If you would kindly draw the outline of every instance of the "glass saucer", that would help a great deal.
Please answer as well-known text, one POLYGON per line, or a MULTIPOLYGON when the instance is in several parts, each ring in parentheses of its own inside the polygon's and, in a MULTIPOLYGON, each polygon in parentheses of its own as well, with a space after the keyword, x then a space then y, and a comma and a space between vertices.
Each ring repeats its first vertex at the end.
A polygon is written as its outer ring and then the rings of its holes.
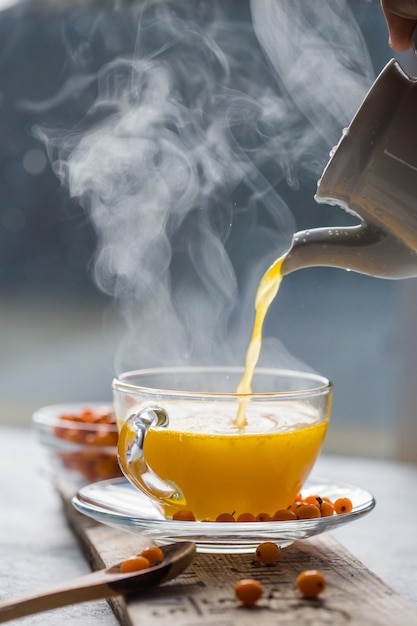
POLYGON ((200 553, 252 553, 261 542, 272 541, 283 547, 289 546, 296 541, 317 535, 358 519, 372 510, 376 504, 372 495, 362 488, 348 484, 338 483, 323 479, 309 480, 302 489, 303 496, 314 495, 328 496, 332 501, 342 497, 349 497, 353 504, 353 510, 349 513, 315 519, 290 521, 230 523, 202 522, 183 522, 165 518, 157 506, 148 498, 134 487, 124 478, 115 478, 91 484, 81 488, 72 501, 74 507, 80 512, 97 521, 116 528, 148 536, 157 543, 165 543, 177 541, 194 541, 197 549, 200 553))

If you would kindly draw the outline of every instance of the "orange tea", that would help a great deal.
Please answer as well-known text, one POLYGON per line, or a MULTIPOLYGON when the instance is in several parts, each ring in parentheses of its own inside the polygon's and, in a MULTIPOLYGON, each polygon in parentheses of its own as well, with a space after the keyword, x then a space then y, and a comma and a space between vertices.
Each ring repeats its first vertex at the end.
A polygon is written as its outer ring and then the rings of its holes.
MULTIPOLYGON (((176 419, 171 410, 169 428, 151 429, 147 434, 144 449, 146 459, 152 469, 163 479, 173 482, 184 497, 183 507, 192 510, 197 519, 214 519, 223 512, 239 514, 249 512, 255 515, 266 512, 272 515, 276 510, 289 506, 310 472, 320 450, 327 428, 327 421, 319 421, 318 415, 297 415, 297 405, 287 407, 285 419, 283 425, 271 415, 254 419, 252 414, 247 416, 248 422, 243 432, 230 426, 230 407, 217 406, 214 414, 199 415, 176 419), (288 425, 292 414, 297 425, 288 425), (301 416, 305 423, 298 423, 301 416)), ((173 510, 169 507, 165 507, 166 514, 173 510)))
POLYGON ((270 368, 258 368, 253 381, 255 392, 248 396, 237 395, 234 390, 242 376, 242 368, 185 367, 169 369, 143 370, 125 373, 113 383, 115 406, 120 432, 118 449, 123 471, 132 483, 161 505, 166 515, 172 515, 174 507, 191 509, 197 519, 214 518, 223 513, 272 513, 289 505, 309 474, 318 455, 325 436, 331 409, 332 386, 327 379, 315 374, 270 368), (245 425, 242 429, 234 423, 241 402, 245 403, 245 425))

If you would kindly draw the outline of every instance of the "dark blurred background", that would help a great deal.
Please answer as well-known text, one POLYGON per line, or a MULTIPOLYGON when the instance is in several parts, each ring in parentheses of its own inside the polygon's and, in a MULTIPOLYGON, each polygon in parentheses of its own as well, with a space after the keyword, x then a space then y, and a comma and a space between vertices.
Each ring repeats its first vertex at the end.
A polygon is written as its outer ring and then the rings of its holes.
MULTIPOLYGON (((96 74, 102 65, 121 55, 131 54, 135 45, 136 23, 142 3, 34 3, 0 4, 0 276, 0 422, 29 424, 32 411, 42 404, 70 401, 110 400, 114 353, 123 329, 114 313, 112 300, 97 289, 92 274, 96 235, 83 208, 72 198, 53 171, 44 146, 35 132, 41 126, 70 128, 78 124, 96 97, 96 74)), ((268 319, 266 333, 274 334, 279 323, 279 334, 289 351, 333 380, 336 389, 332 425, 326 445, 329 451, 417 459, 406 433, 416 433, 413 372, 416 368, 416 281, 390 282, 326 268, 305 270, 287 278, 268 319)), ((349 218, 338 209, 320 206, 314 203, 315 181, 308 180, 286 194, 299 228, 349 223, 349 218)), ((351 3, 366 39, 376 75, 393 55, 387 44, 386 28, 377 2, 358 0, 351 3)), ((250 12, 245 2, 224 2, 224 9, 232 18, 250 20, 250 12)), ((396 56, 409 74, 417 74, 417 67, 412 53, 396 56)), ((204 2, 189 3, 201 20, 204 2)))

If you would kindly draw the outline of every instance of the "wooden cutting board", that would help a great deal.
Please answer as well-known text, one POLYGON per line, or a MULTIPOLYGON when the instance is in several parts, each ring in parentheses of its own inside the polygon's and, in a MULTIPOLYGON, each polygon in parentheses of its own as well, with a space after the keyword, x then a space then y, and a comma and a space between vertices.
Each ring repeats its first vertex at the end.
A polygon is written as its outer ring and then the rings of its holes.
MULTIPOLYGON (((275 566, 260 566, 251 555, 212 555, 198 554, 189 569, 176 579, 157 589, 145 592, 131 599, 117 598, 109 601, 122 626, 223 626, 253 626, 254 622, 267 626, 340 626, 356 624, 360 626, 417 626, 417 609, 396 593, 368 569, 328 533, 311 539, 301 541, 283 550, 281 559, 275 566), (306 569, 320 569, 327 578, 327 588, 320 598, 315 600, 303 600, 295 587, 296 574, 306 569), (234 585, 241 578, 255 578, 263 584, 266 593, 257 606, 249 609, 240 606, 234 597, 234 585)), ((72 507, 70 496, 59 489, 67 518, 93 569, 106 567, 137 553, 149 544, 149 539, 102 525, 80 514, 72 507)))

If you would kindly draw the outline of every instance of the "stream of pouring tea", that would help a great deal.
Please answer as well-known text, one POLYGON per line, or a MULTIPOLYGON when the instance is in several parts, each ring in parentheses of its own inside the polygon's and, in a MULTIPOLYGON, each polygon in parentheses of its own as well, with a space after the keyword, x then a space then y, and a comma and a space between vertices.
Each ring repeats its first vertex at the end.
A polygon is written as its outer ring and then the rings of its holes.
MULTIPOLYGON (((271 304, 278 292, 282 279, 281 267, 285 257, 279 257, 270 267, 262 277, 258 287, 255 299, 255 319, 253 327, 252 334, 246 354, 244 374, 237 387, 237 394, 244 395, 248 395, 252 393, 252 382, 255 370, 259 357, 262 345, 262 331, 265 318, 271 304)), ((239 403, 238 410, 235 421, 235 426, 241 429, 245 427, 247 423, 246 414, 246 408, 248 400, 242 399, 239 403)))
MULTIPOLYGON (((360 30, 349 5, 345 0, 326 0, 308 3, 303 0, 294 0, 290 3, 263 0, 251 0, 251 16, 257 38, 268 59, 295 102, 296 107, 309 119, 319 134, 327 139, 339 137, 341 120, 349 121, 373 80, 372 64, 360 30), (332 97, 323 102, 323 94, 332 94, 332 97), (276 35, 291 32, 291 37, 276 35)), ((252 381, 262 345, 262 327, 268 310, 279 289, 282 278, 281 270, 284 257, 279 257, 266 272, 260 281, 255 300, 255 319, 252 334, 246 356, 244 373, 236 392, 242 395, 234 425, 243 429, 246 424, 246 409, 252 389, 252 381)))

